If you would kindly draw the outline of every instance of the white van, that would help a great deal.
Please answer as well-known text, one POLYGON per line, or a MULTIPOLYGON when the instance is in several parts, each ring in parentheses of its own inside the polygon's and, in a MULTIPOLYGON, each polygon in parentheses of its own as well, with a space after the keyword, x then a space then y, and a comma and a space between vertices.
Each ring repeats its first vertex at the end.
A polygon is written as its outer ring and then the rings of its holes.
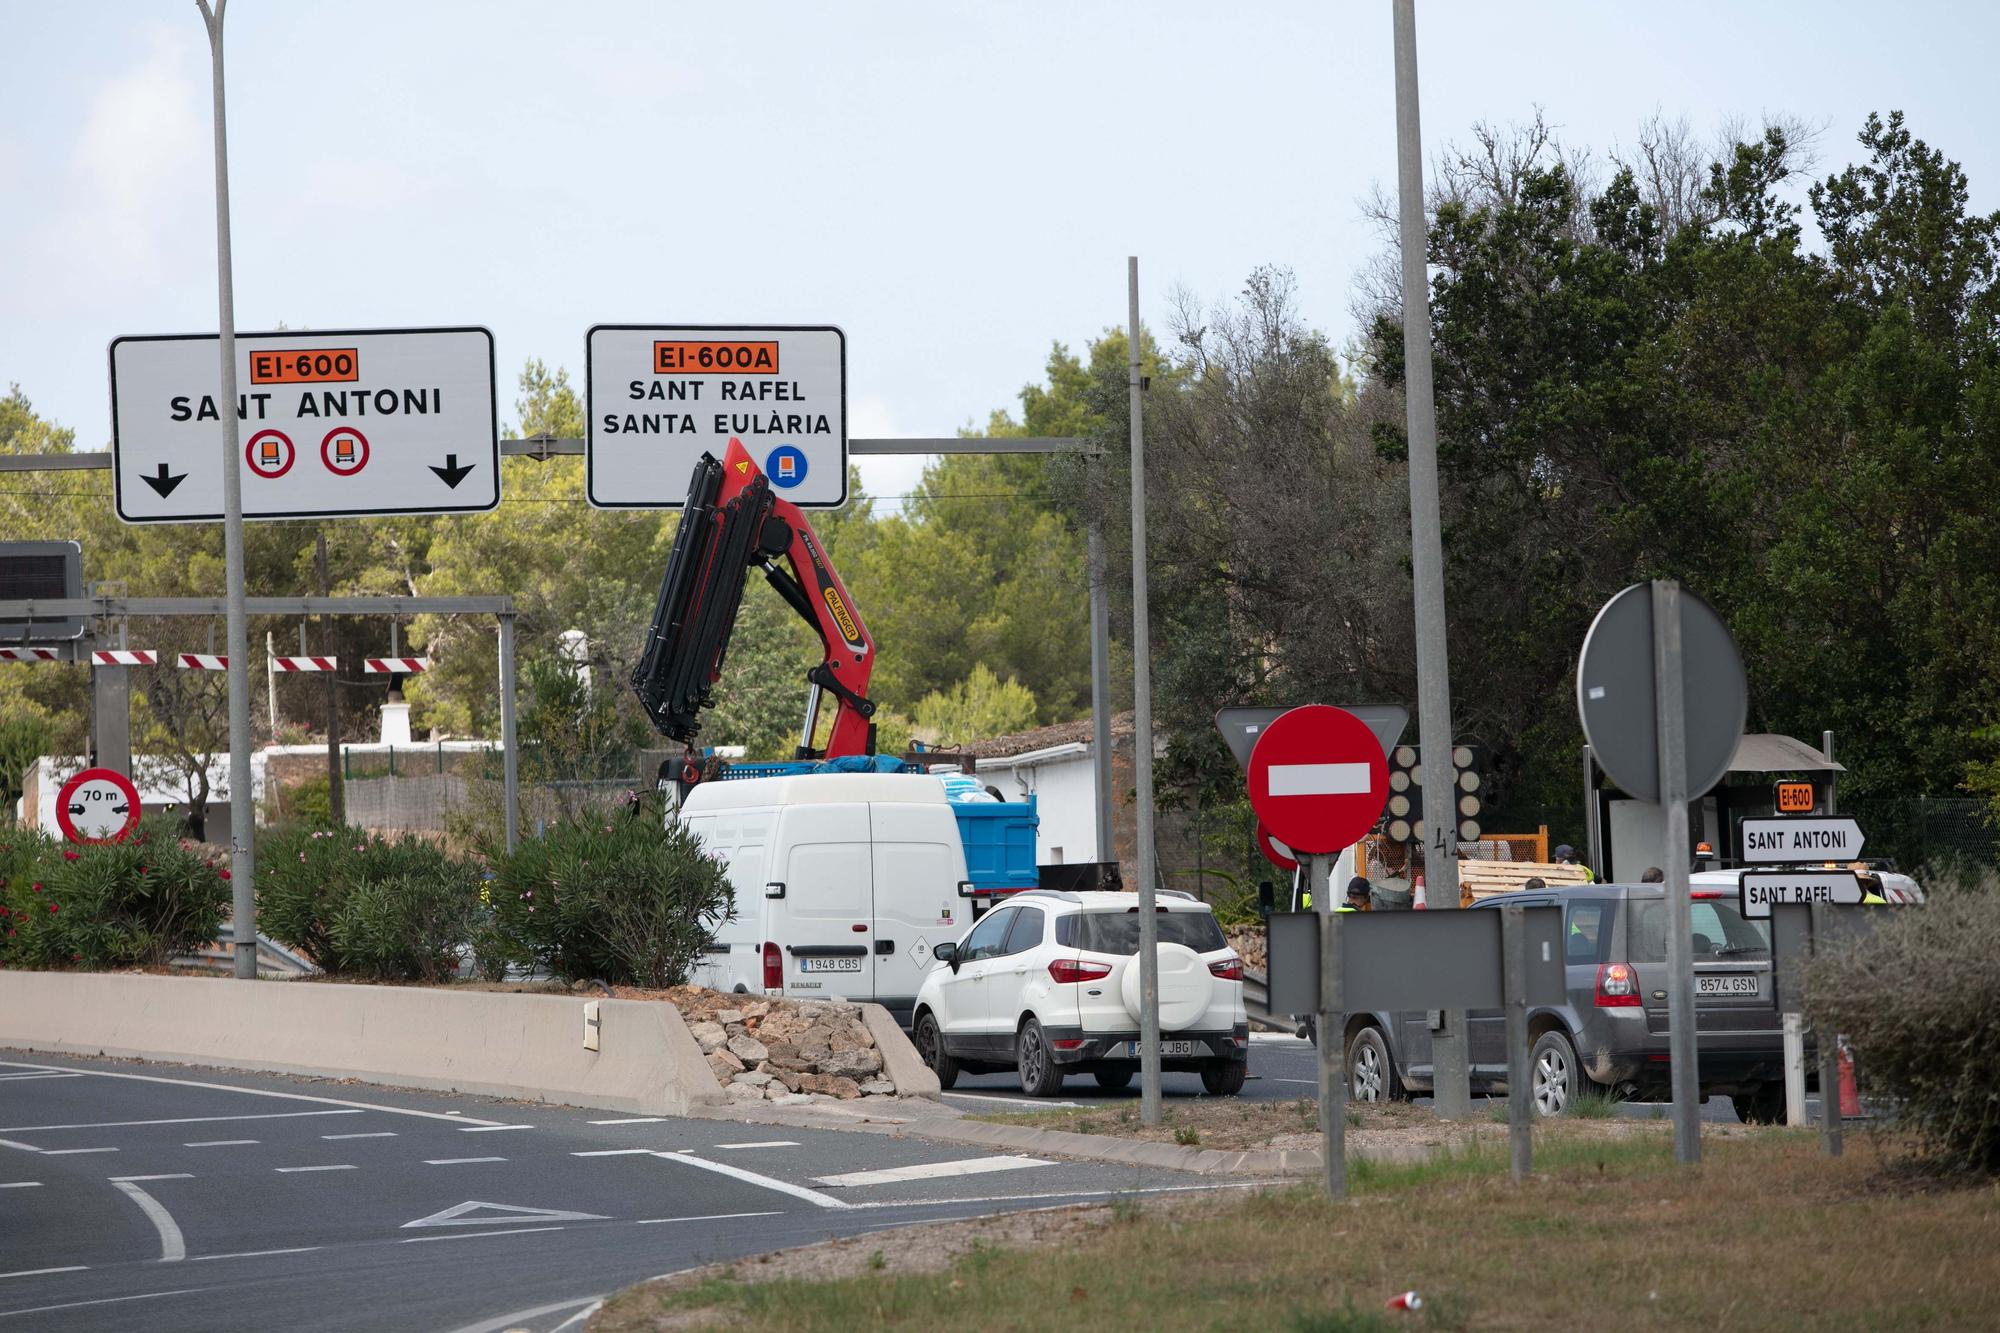
POLYGON ((677 816, 729 869, 736 909, 694 971, 693 982, 721 991, 804 999, 834 997, 880 1003, 907 1027, 935 944, 958 938, 973 920, 965 857, 955 816, 938 777, 921 774, 821 774, 704 782, 690 790, 677 816))

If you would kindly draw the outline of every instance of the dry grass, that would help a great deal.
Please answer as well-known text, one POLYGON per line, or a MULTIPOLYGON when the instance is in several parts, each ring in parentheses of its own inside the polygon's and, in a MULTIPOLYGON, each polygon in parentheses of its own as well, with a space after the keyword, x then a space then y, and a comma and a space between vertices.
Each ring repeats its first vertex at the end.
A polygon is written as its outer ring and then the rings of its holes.
POLYGON ((1331 1206, 1306 1185, 1252 1195, 1077 1210, 1005 1244, 961 1231, 957 1245, 923 1244, 920 1229, 898 1230, 894 1247, 853 1240, 843 1261, 824 1246, 809 1281, 796 1277, 779 1256, 633 1289, 612 1300, 590 1326, 599 1333, 723 1327, 791 1333, 858 1328, 1046 1329, 1054 1317, 1141 1329, 1567 1328, 1572 1327, 1991 1327, 1993 1290, 2000 1289, 2000 1198, 1994 1186, 1914 1187, 1886 1169, 1871 1139, 1857 1135, 1844 1159, 1825 1160, 1808 1133, 1776 1131, 1709 1141, 1703 1167, 1675 1170, 1660 1139, 1573 1139, 1543 1148, 1538 1176, 1523 1189, 1506 1181, 1503 1155, 1484 1147, 1419 1166, 1357 1169, 1352 1202, 1331 1206), (1420 1315, 1383 1314, 1384 1301, 1407 1288, 1425 1297, 1420 1315), (906 1267, 899 1256, 914 1246, 930 1258, 906 1267), (870 1265, 876 1251, 898 1253, 887 1269, 870 1265))

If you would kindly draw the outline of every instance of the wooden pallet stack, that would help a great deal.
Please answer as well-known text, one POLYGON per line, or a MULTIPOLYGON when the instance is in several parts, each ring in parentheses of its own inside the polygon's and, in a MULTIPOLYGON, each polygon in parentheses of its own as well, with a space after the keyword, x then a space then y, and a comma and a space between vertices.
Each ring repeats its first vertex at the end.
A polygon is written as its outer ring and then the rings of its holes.
POLYGON ((1583 866, 1557 863, 1462 860, 1459 867, 1462 905, 1469 906, 1480 900, 1502 894, 1519 892, 1530 878, 1540 878, 1547 887, 1564 887, 1589 883, 1589 877, 1583 866))

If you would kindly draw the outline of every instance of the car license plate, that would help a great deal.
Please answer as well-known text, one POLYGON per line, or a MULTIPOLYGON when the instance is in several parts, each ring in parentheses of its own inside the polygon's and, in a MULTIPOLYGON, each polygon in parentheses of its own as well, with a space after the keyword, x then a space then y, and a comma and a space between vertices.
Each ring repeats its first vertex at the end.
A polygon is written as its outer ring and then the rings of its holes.
MULTIPOLYGON (((1196 1054, 1196 1043, 1189 1040, 1168 1040, 1159 1043, 1161 1057, 1191 1056, 1196 1054)), ((1142 1042, 1138 1041, 1129 1041, 1120 1044, 1115 1050, 1113 1058, 1139 1059, 1142 1042)))
POLYGON ((808 973, 818 972, 825 973, 834 972, 861 973, 863 960, 859 958, 841 957, 826 958, 814 957, 798 959, 800 971, 808 973))
POLYGON ((1757 996, 1760 992, 1759 978, 1754 975, 1726 976, 1697 976, 1696 981, 1696 995, 1701 996, 1757 996))

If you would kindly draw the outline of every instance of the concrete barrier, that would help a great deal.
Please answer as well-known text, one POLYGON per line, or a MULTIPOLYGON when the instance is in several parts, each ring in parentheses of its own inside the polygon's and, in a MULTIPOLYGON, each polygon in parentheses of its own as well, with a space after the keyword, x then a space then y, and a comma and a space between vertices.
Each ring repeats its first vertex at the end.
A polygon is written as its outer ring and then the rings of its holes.
POLYGON ((896 1085, 898 1096, 937 1099, 941 1098, 941 1087, 935 1074, 924 1062, 907 1035, 883 1006, 863 1002, 860 1006, 862 1020, 883 1059, 884 1074, 896 1085))
POLYGON ((0 1048, 146 1058, 230 1068, 349 1078, 385 1085, 456 1091, 644 1114, 686 1115, 696 1105, 722 1102, 723 1094, 677 1009, 670 1003, 434 988, 87 973, 0 971, 0 1048), (599 1005, 598 1051, 585 1050, 585 1005, 599 1005))

